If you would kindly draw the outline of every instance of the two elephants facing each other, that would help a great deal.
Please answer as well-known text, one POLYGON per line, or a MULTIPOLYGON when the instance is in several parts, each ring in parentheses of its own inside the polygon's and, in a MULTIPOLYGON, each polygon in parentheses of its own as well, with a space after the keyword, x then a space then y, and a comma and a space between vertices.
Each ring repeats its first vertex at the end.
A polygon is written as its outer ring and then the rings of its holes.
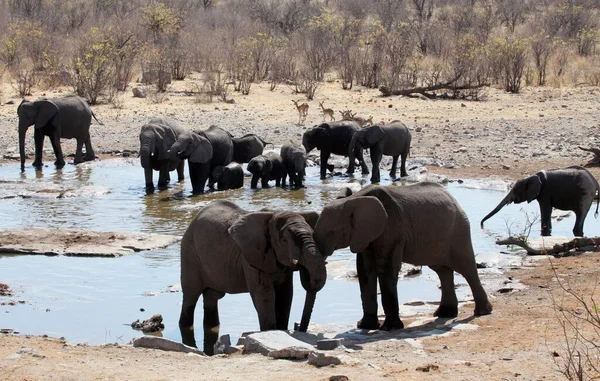
POLYGON ((314 229, 315 243, 325 258, 338 249, 349 247, 352 252, 357 254, 357 269, 363 312, 363 318, 357 323, 358 328, 390 330, 404 328, 399 313, 397 286, 401 262, 428 266, 439 275, 441 286, 441 302, 434 315, 440 317, 457 317, 458 305, 454 284, 454 270, 462 275, 470 286, 475 302, 475 316, 490 314, 493 308, 479 279, 471 238, 469 220, 457 201, 439 184, 429 183, 420 183, 402 187, 369 185, 355 194, 349 189, 345 189, 339 198, 326 205, 321 212, 314 229), (379 282, 385 319, 381 325, 378 318, 377 286, 379 282))
MULTIPOLYGON (((482 228, 485 221, 497 213, 505 206, 511 203, 531 202, 536 199, 539 204, 541 219, 541 236, 550 236, 552 228, 551 220, 552 208, 563 210, 572 211, 577 215, 573 231, 574 236, 584 236, 583 228, 585 219, 594 199, 600 202, 600 186, 595 177, 587 170, 580 166, 572 166, 568 168, 543 170, 532 176, 517 181, 509 192, 491 212, 482 219, 480 224, 482 228)), ((598 205, 597 203, 595 214, 596 218, 598 214, 598 205)))
POLYGON ((272 211, 249 212, 228 201, 220 200, 211 202, 200 210, 185 232, 181 242, 181 280, 183 300, 179 324, 184 344, 195 346, 193 327, 195 309, 199 296, 203 296, 204 351, 208 354, 213 354, 213 346, 218 336, 219 323, 218 302, 224 295, 249 292, 257 312, 261 331, 274 329, 287 330, 293 294, 293 270, 299 270, 301 283, 307 292, 301 326, 306 330, 314 304, 316 293, 323 288, 327 276, 324 258, 318 250, 314 240, 312 227, 318 218, 317 212, 294 212, 272 211))
POLYGON ((44 139, 47 135, 53 148, 56 158, 55 164, 57 168, 62 168, 65 164, 64 157, 61 146, 60 139, 70 139, 75 138, 77 143, 74 164, 78 164, 84 161, 95 160, 95 155, 91 143, 90 132, 91 116, 101 125, 84 98, 77 96, 68 96, 60 98, 40 98, 32 102, 23 100, 17 108, 19 123, 18 127, 19 135, 19 149, 21 164, 21 171, 24 172, 25 160, 25 136, 29 126, 34 125, 35 158, 33 164, 36 169, 41 169, 43 165, 42 160, 44 139), (84 144, 86 149, 85 156, 83 152, 84 144))

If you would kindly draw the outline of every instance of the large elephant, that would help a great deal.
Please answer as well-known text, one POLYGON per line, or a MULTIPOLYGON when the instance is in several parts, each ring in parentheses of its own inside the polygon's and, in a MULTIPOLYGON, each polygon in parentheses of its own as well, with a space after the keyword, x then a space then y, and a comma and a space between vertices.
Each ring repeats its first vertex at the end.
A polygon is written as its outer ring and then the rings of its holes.
POLYGON ((301 188, 303 179, 305 175, 305 170, 307 158, 305 147, 290 143, 282 146, 280 151, 280 155, 282 159, 285 170, 282 182, 282 186, 286 186, 286 175, 289 176, 289 180, 290 186, 294 186, 296 188, 301 188))
POLYGON ((141 165, 145 173, 145 178, 146 190, 150 191, 154 190, 153 177, 153 170, 159 171, 158 187, 166 187, 170 179, 170 171, 177 170, 178 177, 178 181, 184 181, 184 160, 177 157, 173 157, 167 153, 179 136, 185 129, 172 119, 161 117, 158 117, 149 119, 149 122, 142 126, 139 137, 140 141, 140 148, 139 153, 141 165))
POLYGON ((217 189, 220 190, 237 189, 243 187, 244 179, 244 172, 242 166, 238 163, 234 161, 225 166, 218 166, 214 168, 211 175, 213 179, 212 181, 217 184, 217 189))
POLYGON ((185 232, 181 242, 181 281, 183 301, 179 323, 184 343, 195 347, 193 332, 194 311, 199 297, 203 294, 204 318, 203 322, 205 337, 204 344, 205 352, 211 353, 219 329, 218 301, 227 293, 232 294, 249 292, 258 315, 260 330, 287 330, 293 294, 293 270, 299 270, 301 283, 307 292, 307 302, 303 314, 310 318, 316 294, 326 283, 326 269, 324 259, 315 245, 312 228, 318 217, 317 212, 279 212, 271 211, 249 212, 228 201, 213 201, 200 210, 185 232))
MULTIPOLYGON (((532 176, 517 181, 509 192, 492 211, 481 220, 481 228, 484 222, 495 214, 506 205, 513 203, 531 202, 536 199, 539 204, 541 219, 541 236, 550 236, 552 228, 551 221, 552 208, 573 211, 577 215, 573 231, 574 236, 584 236, 583 230, 584 222, 592 203, 595 197, 600 203, 600 186, 594 176, 584 168, 579 166, 574 166, 561 169, 543 170, 532 176)), ((598 203, 594 215, 598 215, 598 203)))
MULTIPOLYGON (((308 153, 315 148, 320 150, 320 175, 321 179, 325 179, 327 170, 327 162, 331 154, 348 156, 349 146, 353 136, 360 128, 355 121, 343 120, 329 123, 324 123, 307 130, 303 133, 302 143, 308 153)), ((355 155, 361 166, 363 174, 368 174, 369 170, 364 162, 363 157, 362 149, 357 149, 355 155)))
POLYGON ((362 128, 354 134, 349 146, 349 172, 354 172, 354 153, 358 149, 370 149, 370 153, 372 164, 372 170, 371 183, 378 183, 380 180, 380 171, 379 166, 383 155, 392 156, 393 160, 390 175, 393 180, 396 176, 398 158, 401 157, 401 162, 400 171, 401 177, 408 176, 406 169, 406 160, 409 154, 411 142, 411 134, 407 126, 397 120, 395 120, 385 125, 375 125, 362 128))
MULTIPOLYGON (((432 183, 420 183, 402 187, 369 185, 353 195, 332 201, 324 207, 314 229, 314 235, 317 246, 323 255, 329 256, 337 249, 349 247, 352 252, 357 254, 357 269, 364 317, 358 322, 358 328, 391 330, 403 328, 403 324, 398 315, 399 310, 397 289, 398 275, 402 262, 428 266, 438 274, 441 284, 441 303, 433 315, 441 317, 457 317, 458 305, 454 287, 454 270, 465 277, 472 291, 475 302, 475 315, 491 314, 492 307, 478 277, 468 218, 455 199, 440 185, 432 183), (377 281, 380 289, 385 320, 380 327, 378 320, 377 281)), ((348 188, 344 194, 352 194, 348 188)))
MULTIPOLYGON (((224 166, 230 163, 233 157, 233 143, 230 134, 221 128, 213 125, 206 130, 200 131, 185 131, 179 135, 177 139, 170 149, 170 154, 172 158, 187 159, 193 194, 198 194, 203 193, 206 183, 215 167, 220 166, 224 166)), ((208 184, 211 189, 215 183, 212 179, 208 184)))
POLYGON ((85 100, 77 95, 53 99, 41 98, 31 102, 23 100, 17 109, 19 120, 19 148, 21 163, 21 171, 24 171, 25 157, 25 138, 26 132, 30 126, 34 124, 35 157, 33 165, 37 170, 43 168, 42 160, 44 137, 48 136, 52 145, 56 158, 55 164, 57 168, 62 168, 65 164, 60 139, 76 139, 77 145, 74 164, 96 159, 91 143, 89 130, 92 116, 100 123, 85 100), (85 157, 83 153, 83 147, 84 143, 86 148, 85 157))
POLYGON ((252 174, 251 185, 251 189, 256 189, 260 178, 262 188, 269 188, 268 182, 275 179, 277 187, 281 186, 281 182, 285 174, 285 170, 281 156, 275 152, 270 151, 265 154, 257 156, 250 160, 247 166, 247 170, 252 174))
POLYGON ((265 146, 272 143, 265 141, 256 134, 247 134, 243 136, 238 138, 232 137, 234 148, 233 161, 240 163, 247 163, 253 158, 262 154, 265 146))

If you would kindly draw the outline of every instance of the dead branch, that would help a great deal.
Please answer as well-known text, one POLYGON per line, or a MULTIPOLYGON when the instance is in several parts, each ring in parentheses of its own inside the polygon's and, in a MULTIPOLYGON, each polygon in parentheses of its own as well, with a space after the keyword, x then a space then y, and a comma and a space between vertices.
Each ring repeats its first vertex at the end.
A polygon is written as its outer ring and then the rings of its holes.
POLYGON ((579 146, 578 147, 578 148, 584 151, 590 152, 594 154, 594 157, 584 164, 584 167, 587 167, 600 166, 600 149, 589 147, 591 148, 586 148, 579 146))
POLYGON ((560 244, 555 244, 554 246, 543 249, 537 249, 528 245, 527 241, 516 237, 509 236, 508 238, 496 241, 496 244, 501 245, 513 245, 518 246, 526 250, 529 255, 552 255, 556 257, 565 256, 570 251, 574 249, 585 251, 596 251, 600 250, 599 246, 600 244, 600 237, 579 237, 575 238, 570 241, 560 244))

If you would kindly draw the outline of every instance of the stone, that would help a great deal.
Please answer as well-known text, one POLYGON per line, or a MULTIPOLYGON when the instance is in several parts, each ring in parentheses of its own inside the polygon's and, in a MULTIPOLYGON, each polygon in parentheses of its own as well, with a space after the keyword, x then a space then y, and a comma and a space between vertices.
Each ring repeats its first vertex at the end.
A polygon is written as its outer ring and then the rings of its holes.
POLYGON ((214 345, 214 353, 217 354, 230 354, 231 352, 231 341, 230 336, 231 335, 227 334, 226 335, 220 336, 217 341, 214 345))
POLYGON ((341 339, 326 339, 318 340, 317 343, 317 349, 322 350, 331 350, 335 349, 341 345, 342 345, 342 343, 343 339, 339 338, 341 339))
POLYGON ((250 334, 246 338, 244 346, 244 353, 260 353, 266 356, 270 352, 280 350, 285 348, 294 347, 305 348, 310 350, 314 350, 314 346, 303 342, 294 338, 284 331, 272 330, 274 331, 267 331, 250 334))
POLYGON ((131 327, 136 330, 140 330, 145 333, 150 332, 158 332, 164 330, 164 327, 162 315, 156 314, 149 319, 140 322, 139 319, 131 323, 131 327))
POLYGON ((135 338, 132 342, 133 347, 156 349, 167 351, 172 351, 186 353, 194 353, 201 356, 206 356, 203 352, 195 348, 185 345, 181 343, 160 337, 152 336, 140 336, 142 337, 135 338))
POLYGON ((343 375, 334 375, 329 378, 329 381, 349 381, 349 378, 347 376, 343 375))
POLYGON ((135 87, 132 89, 133 97, 136 98, 146 98, 147 96, 147 92, 145 88, 143 87, 135 87))
POLYGON ((279 359, 306 359, 312 350, 304 347, 297 347, 289 347, 277 350, 271 351, 268 353, 268 357, 279 359))
POLYGON ((308 357, 308 363, 317 367, 320 367, 333 365, 337 365, 341 364, 341 360, 337 357, 318 352, 311 352, 308 357))
POLYGON ((502 167, 504 170, 508 170, 512 167, 509 165, 503 164, 502 167))

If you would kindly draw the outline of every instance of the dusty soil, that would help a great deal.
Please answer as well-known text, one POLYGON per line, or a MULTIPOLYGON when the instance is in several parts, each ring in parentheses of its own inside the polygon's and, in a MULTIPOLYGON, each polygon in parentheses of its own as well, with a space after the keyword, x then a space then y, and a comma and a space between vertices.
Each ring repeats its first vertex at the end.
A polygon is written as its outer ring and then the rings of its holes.
MULTIPOLYGON (((544 258, 527 267, 512 269, 504 276, 519 280, 526 288, 505 293, 489 290, 495 310, 491 316, 472 318, 472 305, 462 306, 456 320, 424 322, 407 316, 404 323, 416 322, 416 327, 384 335, 351 347, 352 351, 337 350, 332 353, 342 356, 342 365, 317 369, 303 362, 267 359, 258 354, 205 359, 195 356, 114 345, 99 346, 71 345, 55 338, 0 334, 0 378, 10 380, 58 379, 62 380, 179 379, 210 379, 287 380, 308 379, 325 380, 334 375, 345 375, 351 380, 404 379, 459 379, 470 380, 493 379, 562 379, 558 366, 565 357, 563 350, 565 340, 556 312, 566 293, 558 284, 549 260, 544 258), (456 322, 479 327, 471 330, 439 329, 456 322)), ((600 91, 596 88, 559 89, 547 88, 526 89, 522 94, 511 95, 489 88, 486 102, 428 101, 406 98, 380 98, 377 90, 363 89, 344 91, 335 82, 324 84, 317 92, 317 99, 336 111, 350 109, 365 117, 373 115, 375 121, 401 119, 413 132, 412 159, 429 159, 428 170, 455 178, 492 178, 517 179, 542 169, 585 163, 592 156, 576 146, 600 147, 599 119, 600 91)), ((105 125, 92 124, 92 142, 100 158, 138 149, 138 131, 142 124, 152 115, 170 115, 190 127, 207 127, 213 123, 226 128, 235 135, 254 132, 279 145, 291 139, 299 143, 303 130, 323 120, 316 100, 312 101, 305 126, 296 125, 298 115, 291 101, 302 98, 283 85, 271 93, 265 85, 254 85, 249 97, 233 93, 234 104, 217 103, 201 104, 180 92, 193 87, 192 80, 175 84, 163 103, 153 103, 148 99, 134 99, 128 92, 122 99, 122 109, 108 105, 93 106, 94 112, 105 125)), ((600 255, 588 253, 579 256, 552 260, 560 279, 567 280, 569 289, 588 297, 599 281, 600 255)), ((19 101, 9 85, 2 89, 2 103, 12 99, 16 104, 0 106, 0 154, 4 162, 16 164, 18 154, 16 108, 19 101)), ((568 299, 563 311, 581 312, 581 308, 568 299)), ((63 151, 74 153, 74 142, 63 141, 63 151)), ((33 154, 33 133, 28 133, 27 150, 33 154)), ((46 143, 46 163, 53 162, 52 152, 46 143)), ((591 169, 599 178, 600 170, 591 169)), ((33 98, 44 94, 37 92, 33 98)))

